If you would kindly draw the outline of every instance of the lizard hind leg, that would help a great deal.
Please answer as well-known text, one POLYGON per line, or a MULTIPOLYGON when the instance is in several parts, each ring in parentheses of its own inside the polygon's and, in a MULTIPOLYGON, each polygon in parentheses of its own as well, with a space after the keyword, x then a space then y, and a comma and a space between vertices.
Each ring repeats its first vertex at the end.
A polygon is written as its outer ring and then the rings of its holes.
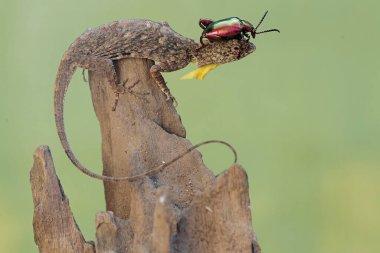
POLYGON ((124 85, 120 81, 116 71, 115 68, 113 61, 110 59, 102 57, 90 56, 82 56, 77 59, 76 58, 77 66, 90 71, 102 72, 105 73, 107 79, 111 86, 112 90, 116 93, 125 93, 125 89, 124 85))
POLYGON ((127 81, 121 82, 120 81, 115 68, 113 61, 110 59, 102 57, 90 56, 79 56, 76 60, 78 67, 92 71, 101 72, 105 73, 105 75, 112 89, 115 94, 115 102, 112 108, 113 112, 114 111, 118 102, 120 92, 121 94, 125 93, 126 91, 125 85, 127 81))

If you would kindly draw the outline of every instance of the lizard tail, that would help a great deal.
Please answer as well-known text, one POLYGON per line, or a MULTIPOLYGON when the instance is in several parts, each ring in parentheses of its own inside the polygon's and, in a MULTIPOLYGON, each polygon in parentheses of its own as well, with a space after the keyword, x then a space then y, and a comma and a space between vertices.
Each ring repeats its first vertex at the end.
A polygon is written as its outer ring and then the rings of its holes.
POLYGON ((228 143, 223 141, 217 140, 211 140, 202 142, 195 145, 176 157, 171 160, 143 173, 137 175, 124 177, 116 177, 100 175, 93 172, 88 169, 81 164, 72 151, 67 139, 64 124, 64 98, 71 79, 77 67, 69 60, 65 57, 61 62, 58 72, 55 85, 54 101, 55 113, 55 120, 58 134, 62 145, 68 157, 77 168, 85 174, 93 178, 105 181, 118 181, 127 180, 131 181, 139 179, 154 172, 159 171, 167 167, 188 154, 195 149, 203 145, 211 143, 217 143, 225 145, 232 150, 234 157, 235 164, 237 160, 237 154, 234 148, 228 143))
POLYGON ((64 101, 65 95, 71 79, 76 69, 76 65, 71 61, 67 55, 65 55, 60 64, 55 84, 54 100, 54 104, 55 120, 57 130, 60 141, 68 157, 76 167, 80 170, 85 174, 91 177, 101 180, 112 180, 112 177, 103 176, 95 173, 91 171, 82 165, 76 157, 72 151, 67 139, 64 123, 64 101))

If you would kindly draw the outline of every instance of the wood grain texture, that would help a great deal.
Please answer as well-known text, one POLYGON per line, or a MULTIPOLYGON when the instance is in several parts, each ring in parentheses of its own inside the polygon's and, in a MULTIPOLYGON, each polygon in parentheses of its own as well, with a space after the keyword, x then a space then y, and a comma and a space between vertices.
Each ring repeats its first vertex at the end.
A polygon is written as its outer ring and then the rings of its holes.
POLYGON ((211 252, 260 252, 260 248, 256 240, 251 224, 251 207, 249 197, 248 179, 245 171, 241 166, 234 164, 227 170, 216 178, 216 180, 209 190, 197 195, 191 205, 183 210, 181 214, 181 218, 177 225, 178 229, 175 239, 175 247, 181 249, 181 252, 211 252))
POLYGON ((34 239, 39 248, 39 252, 44 253, 75 253, 79 252, 88 253, 94 253, 95 249, 93 243, 86 242, 77 225, 69 206, 69 202, 64 193, 56 174, 50 151, 47 146, 40 146, 35 152, 34 159, 34 163, 30 173, 30 179, 32 190, 34 206, 33 226, 34 230, 34 239))

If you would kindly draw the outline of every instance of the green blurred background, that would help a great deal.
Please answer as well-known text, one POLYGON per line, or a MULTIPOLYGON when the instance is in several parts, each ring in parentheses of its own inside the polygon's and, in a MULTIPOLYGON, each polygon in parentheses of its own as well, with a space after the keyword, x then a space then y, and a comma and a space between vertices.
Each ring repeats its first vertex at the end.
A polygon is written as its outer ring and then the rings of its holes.
MULTIPOLYGON (((380 235, 380 70, 379 1, 293 1, 215 1, 148 1, 144 0, 102 1, 83 1, 1 0, 0 17, 0 90, 1 134, 0 151, 1 156, 0 199, 0 252, 38 252, 33 240, 32 223, 33 205, 29 182, 29 173, 35 148, 41 144, 48 144, 51 148, 58 173, 78 223, 86 238, 94 239, 95 213, 104 209, 103 190, 102 183, 87 177, 77 171, 64 154, 55 131, 53 115, 53 93, 55 76, 61 56, 73 40, 85 29, 115 20, 133 18, 146 18, 158 21, 166 20, 179 33, 197 40, 201 31, 197 23, 200 17, 218 19, 237 15, 256 24, 266 9, 270 12, 260 29, 279 28, 282 34, 272 33, 256 36, 256 53, 240 61, 223 66, 210 73, 204 81, 180 81, 180 77, 195 68, 191 66, 177 72, 164 74, 170 87, 180 104, 178 108, 191 141, 195 143, 203 140, 216 138, 228 141, 238 149, 241 163, 249 173, 251 199, 253 206, 253 224, 264 252, 310 252, 378 252, 380 235)), ((81 79, 81 71, 77 71, 67 95, 65 116, 68 135, 73 148, 80 160, 89 167, 101 171, 100 137, 98 124, 92 108, 88 86, 81 79)), ((201 148, 206 164, 218 174, 229 166, 233 156, 223 147, 211 145, 201 148)))

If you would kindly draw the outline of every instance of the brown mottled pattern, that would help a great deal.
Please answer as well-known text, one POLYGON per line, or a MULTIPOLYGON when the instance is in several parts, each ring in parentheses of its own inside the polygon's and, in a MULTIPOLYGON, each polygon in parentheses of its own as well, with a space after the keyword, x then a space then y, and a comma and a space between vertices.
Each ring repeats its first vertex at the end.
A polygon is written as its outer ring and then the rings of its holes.
POLYGON ((210 64, 216 64, 214 63, 222 64, 238 60, 246 56, 254 51, 256 47, 252 43, 248 43, 244 41, 240 41, 235 39, 231 40, 228 40, 216 42, 211 43, 201 48, 195 52, 195 59, 196 57, 198 67, 210 64))
POLYGON ((199 46, 194 40, 187 38, 177 33, 166 24, 155 22, 149 20, 133 19, 135 20, 116 21, 98 28, 88 30, 81 35, 73 44, 69 50, 69 54, 73 55, 77 54, 104 57, 114 60, 125 58, 147 58, 159 62, 168 61, 172 62, 177 61, 191 60, 190 55, 188 53, 189 49, 193 50, 199 46))

